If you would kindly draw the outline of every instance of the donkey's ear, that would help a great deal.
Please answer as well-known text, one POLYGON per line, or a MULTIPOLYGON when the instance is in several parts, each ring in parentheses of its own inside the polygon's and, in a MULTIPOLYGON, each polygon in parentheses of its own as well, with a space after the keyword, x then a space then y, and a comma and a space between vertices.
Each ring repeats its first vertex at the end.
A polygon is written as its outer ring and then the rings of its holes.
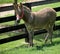
POLYGON ((24 6, 22 5, 24 4, 20 3, 20 7, 24 6))
POLYGON ((14 3, 13 4, 14 8, 17 8, 18 5, 14 3))

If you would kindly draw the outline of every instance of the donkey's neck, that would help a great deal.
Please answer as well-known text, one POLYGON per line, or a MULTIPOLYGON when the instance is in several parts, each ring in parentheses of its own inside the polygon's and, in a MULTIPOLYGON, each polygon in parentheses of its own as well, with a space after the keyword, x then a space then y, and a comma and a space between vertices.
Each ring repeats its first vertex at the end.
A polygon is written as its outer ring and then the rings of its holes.
POLYGON ((32 14, 32 13, 27 10, 24 10, 24 15, 23 20, 27 23, 31 23, 33 19, 32 14))

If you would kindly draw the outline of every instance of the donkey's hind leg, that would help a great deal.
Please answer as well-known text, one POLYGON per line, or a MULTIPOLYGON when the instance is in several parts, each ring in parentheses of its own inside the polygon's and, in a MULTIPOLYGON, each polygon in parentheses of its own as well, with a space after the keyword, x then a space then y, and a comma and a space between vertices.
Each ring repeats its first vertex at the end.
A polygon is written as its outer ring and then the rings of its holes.
POLYGON ((52 38, 53 32, 53 28, 52 26, 49 30, 49 34, 50 44, 52 44, 52 38))
POLYGON ((53 31, 53 26, 52 26, 48 28, 47 31, 48 32, 46 37, 45 38, 45 44, 49 38, 50 39, 50 43, 52 43, 52 39, 53 31))
POLYGON ((50 27, 48 30, 48 38, 46 38, 50 40, 50 44, 52 44, 52 39, 53 31, 53 27, 50 27))
POLYGON ((48 32, 45 38, 45 43, 46 43, 48 39, 49 34, 48 32))

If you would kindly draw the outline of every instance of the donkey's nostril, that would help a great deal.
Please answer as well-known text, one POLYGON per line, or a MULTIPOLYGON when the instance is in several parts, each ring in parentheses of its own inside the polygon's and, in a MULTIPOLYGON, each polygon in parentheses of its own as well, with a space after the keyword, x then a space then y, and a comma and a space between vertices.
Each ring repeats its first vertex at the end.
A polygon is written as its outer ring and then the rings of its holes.
POLYGON ((19 17, 20 18, 18 14, 16 16, 17 21, 18 19, 19 21, 19 17))

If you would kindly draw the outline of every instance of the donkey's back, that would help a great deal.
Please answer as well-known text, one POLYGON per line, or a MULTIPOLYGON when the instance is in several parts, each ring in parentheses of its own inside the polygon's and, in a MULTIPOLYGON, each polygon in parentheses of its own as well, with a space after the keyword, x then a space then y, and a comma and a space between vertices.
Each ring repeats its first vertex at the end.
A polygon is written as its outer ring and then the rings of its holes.
POLYGON ((43 28, 47 29, 47 27, 49 27, 51 23, 51 27, 54 23, 56 18, 56 11, 54 9, 50 8, 45 8, 37 12, 33 12, 32 15, 33 13, 33 26, 36 28, 43 28))

